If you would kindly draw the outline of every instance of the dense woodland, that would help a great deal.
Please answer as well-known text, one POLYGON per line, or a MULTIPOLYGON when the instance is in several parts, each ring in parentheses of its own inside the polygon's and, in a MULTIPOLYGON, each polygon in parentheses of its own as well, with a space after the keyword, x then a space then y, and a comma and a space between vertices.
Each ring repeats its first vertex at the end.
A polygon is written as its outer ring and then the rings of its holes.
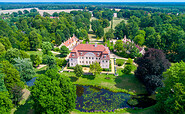
MULTIPOLYGON (((50 50, 60 51, 61 57, 65 57, 69 52, 68 48, 64 46, 59 49, 54 48, 74 35, 80 39, 85 41, 89 41, 88 34, 91 23, 91 28, 98 39, 103 38, 104 44, 108 46, 112 52, 123 57, 136 59, 133 61, 138 64, 137 70, 135 71, 135 75, 146 87, 149 94, 156 94, 157 100, 158 101, 156 107, 161 111, 169 113, 180 113, 184 112, 184 101, 182 100, 184 97, 184 75, 185 67, 184 63, 185 59, 185 15, 180 13, 168 13, 158 10, 148 10, 124 9, 117 11, 108 9, 103 7, 87 7, 82 11, 72 11, 68 13, 63 12, 50 14, 46 12, 41 16, 36 9, 14 12, 11 14, 4 14, 0 15, 0 96, 0 113, 5 112, 9 113, 11 109, 19 105, 18 103, 21 99, 22 91, 25 87, 25 83, 36 76, 38 77, 34 86, 30 88, 33 108, 40 113, 68 113, 75 108, 76 90, 74 86, 68 78, 65 78, 58 73, 58 67, 63 67, 67 62, 63 59, 56 58, 50 50), (117 13, 119 18, 123 18, 126 20, 121 22, 114 28, 112 27, 113 13, 117 13), (42 63, 47 65, 47 71, 42 74, 36 74, 35 68, 39 66, 42 63), (37 51, 38 49, 42 49, 43 56, 41 57, 37 54, 33 54, 29 55, 26 51, 37 51), (140 46, 144 46, 146 53, 143 55, 139 54, 139 50, 136 48, 136 44, 140 46), (123 44, 122 40, 125 35, 134 42, 123 44), (90 22, 91 14, 87 9, 91 10, 93 14, 97 19, 90 22), (110 26, 111 22, 111 28, 105 34, 103 29, 110 26), (111 40, 113 39, 117 40, 114 46, 111 40), (179 62, 171 66, 170 62, 179 62), (51 99, 56 99, 53 103, 51 99), (169 106, 169 104, 173 106, 173 108, 169 106)), ((92 74, 100 74, 101 69, 98 63, 90 66, 92 74)), ((82 66, 76 66, 75 71, 77 77, 83 76, 82 66)), ((51 4, 51 9, 54 9, 53 7, 64 9, 71 9, 67 6, 63 7, 60 5, 55 5, 51 4)), ((131 65, 127 65, 123 72, 127 73, 131 73, 131 65)), ((70 6, 75 9, 84 8, 84 5, 70 6)), ((6 9, 11 9, 13 6, 1 5, 6 9)), ((29 4, 24 7, 38 7, 38 4, 31 4, 34 6, 29 6, 29 4)), ((38 9, 50 9, 44 5, 38 9)), ((22 5, 16 7, 22 9, 22 5)))
POLYGON ((12 9, 29 8, 38 8, 42 10, 48 10, 71 9, 87 9, 91 11, 92 11, 97 8, 99 9, 110 8, 122 9, 137 10, 143 10, 153 12, 157 12, 159 11, 164 13, 165 12, 173 12, 177 13, 184 12, 185 10, 184 8, 185 4, 183 3, 175 3, 175 5, 172 1, 172 3, 154 2, 155 3, 146 2, 142 3, 136 2, 122 2, 114 3, 102 2, 102 4, 94 2, 79 2, 71 3, 73 2, 67 3, 69 2, 53 3, 16 3, 2 3, 1 1, 0 6, 0 8, 4 10, 12 9))
POLYGON ((136 11, 132 10, 120 10, 118 13, 118 17, 121 18, 127 18, 128 20, 126 24, 124 21, 115 27, 115 37, 122 38, 124 38, 124 34, 125 35, 130 39, 134 41, 135 43, 140 45, 140 46, 144 45, 149 48, 152 48, 159 49, 163 50, 169 60, 173 62, 177 62, 185 59, 184 50, 185 52, 185 27, 184 29, 185 21, 185 15, 179 14, 167 14, 158 12, 152 13, 140 10, 136 11))

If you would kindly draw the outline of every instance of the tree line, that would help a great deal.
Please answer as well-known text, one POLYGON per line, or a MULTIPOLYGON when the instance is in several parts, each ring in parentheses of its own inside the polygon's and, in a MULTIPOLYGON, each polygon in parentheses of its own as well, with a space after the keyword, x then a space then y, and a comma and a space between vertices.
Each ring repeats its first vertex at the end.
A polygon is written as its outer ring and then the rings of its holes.
POLYGON ((185 30, 184 25, 185 19, 185 15, 181 14, 177 15, 178 14, 167 14, 159 12, 152 13, 141 11, 136 11, 138 12, 125 10, 120 10, 119 14, 120 16, 121 17, 128 18, 127 24, 125 21, 123 21, 115 27, 115 37, 117 37, 121 39, 126 35, 128 38, 132 40, 137 44, 141 46, 144 45, 149 48, 151 48, 160 49, 164 51, 170 61, 176 62, 181 60, 185 60, 184 56, 184 52, 185 44, 184 46, 185 38, 185 30))

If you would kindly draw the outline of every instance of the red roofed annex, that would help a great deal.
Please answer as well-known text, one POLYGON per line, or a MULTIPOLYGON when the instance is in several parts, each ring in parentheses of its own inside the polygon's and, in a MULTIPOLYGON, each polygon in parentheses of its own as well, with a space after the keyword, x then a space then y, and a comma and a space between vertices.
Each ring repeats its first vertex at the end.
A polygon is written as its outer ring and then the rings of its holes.
POLYGON ((75 67, 77 64, 82 65, 89 65, 97 61, 103 69, 104 68, 109 68, 110 54, 110 52, 107 46, 106 48, 104 45, 90 44, 80 44, 73 48, 73 49, 70 54, 69 59, 69 66, 71 67, 75 67))
POLYGON ((72 36, 74 37, 71 37, 66 41, 59 46, 59 48, 64 45, 70 50, 72 50, 78 43, 78 37, 77 39, 75 35, 72 36))

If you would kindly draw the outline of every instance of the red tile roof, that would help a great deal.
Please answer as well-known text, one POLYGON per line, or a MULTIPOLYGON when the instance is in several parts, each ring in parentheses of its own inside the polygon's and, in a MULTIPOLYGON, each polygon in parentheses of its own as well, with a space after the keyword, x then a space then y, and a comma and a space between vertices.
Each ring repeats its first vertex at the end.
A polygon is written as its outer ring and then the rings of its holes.
POLYGON ((86 53, 91 52, 95 54, 97 58, 98 57, 103 57, 101 56, 106 55, 106 58, 103 59, 110 59, 109 54, 110 53, 108 47, 106 47, 103 45, 99 45, 95 46, 95 44, 80 44, 75 47, 74 48, 71 52, 69 58, 77 58, 79 56, 84 56, 86 53))
POLYGON ((68 39, 68 40, 63 43, 66 47, 67 47, 73 43, 78 40, 74 35, 73 37, 68 39))

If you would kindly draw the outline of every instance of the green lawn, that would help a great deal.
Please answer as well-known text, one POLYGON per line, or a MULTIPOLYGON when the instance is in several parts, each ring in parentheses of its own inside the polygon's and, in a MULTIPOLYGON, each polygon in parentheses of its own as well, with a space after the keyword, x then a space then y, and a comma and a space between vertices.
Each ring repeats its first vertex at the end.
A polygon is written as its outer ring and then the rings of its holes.
MULTIPOLYGON (((128 21, 123 18, 121 18, 113 17, 113 29, 115 29, 116 25, 118 25, 121 21, 125 20, 126 23, 128 21)), ((111 27, 111 20, 110 22, 110 26, 104 29, 105 34, 111 27)))
POLYGON ((116 65, 121 66, 125 63, 126 60, 122 59, 116 59, 116 65))
POLYGON ((73 72, 65 72, 61 73, 62 75, 67 76, 70 78, 73 83, 73 84, 86 85, 90 85, 103 88, 116 92, 123 92, 128 93, 133 95, 136 94, 145 94, 146 92, 145 86, 141 84, 138 80, 133 74, 127 75, 123 74, 121 71, 121 69, 118 69, 118 72, 119 76, 109 75, 104 74, 98 75, 94 77, 94 76, 85 75, 81 77, 78 79, 73 72), (106 79, 106 77, 108 77, 111 79, 106 79))

